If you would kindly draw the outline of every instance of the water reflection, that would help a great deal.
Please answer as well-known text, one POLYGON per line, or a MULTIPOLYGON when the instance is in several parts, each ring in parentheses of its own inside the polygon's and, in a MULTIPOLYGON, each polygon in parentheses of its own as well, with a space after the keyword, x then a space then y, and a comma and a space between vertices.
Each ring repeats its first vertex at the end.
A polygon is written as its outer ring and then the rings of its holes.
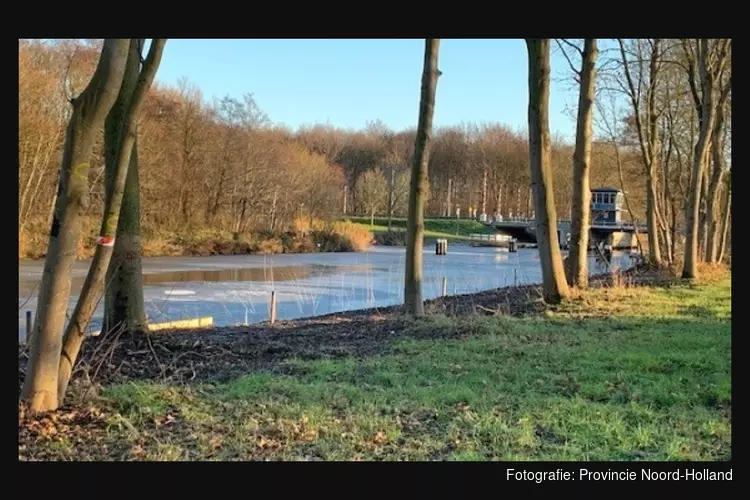
MULTIPOLYGON (((371 265, 343 265, 310 264, 306 265, 252 267, 203 270, 199 269, 189 270, 164 271, 155 273, 143 274, 143 285, 155 285, 167 283, 177 283, 190 282, 194 283, 209 282, 261 282, 266 283, 295 281, 318 277, 344 273, 367 272, 373 270, 371 265)), ((39 280, 23 279, 19 278, 19 294, 27 294, 38 291, 39 280)), ((78 276, 71 279, 71 293, 79 293, 82 287, 86 277, 78 276)))
POLYGON ((191 270, 169 271, 143 275, 144 284, 152 284, 186 282, 277 282, 293 281, 316 277, 349 272, 365 272, 371 269, 371 266, 364 265, 356 266, 349 266, 314 264, 310 265, 257 267, 211 270, 191 270))

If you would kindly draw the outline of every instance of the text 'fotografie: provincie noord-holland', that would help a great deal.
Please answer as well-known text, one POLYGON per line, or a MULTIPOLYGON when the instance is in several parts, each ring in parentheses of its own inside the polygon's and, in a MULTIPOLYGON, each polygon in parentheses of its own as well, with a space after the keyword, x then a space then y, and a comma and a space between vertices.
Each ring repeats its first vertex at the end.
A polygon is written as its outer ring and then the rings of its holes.
POLYGON ((712 471, 708 469, 695 469, 691 468, 679 469, 671 472, 654 470, 646 468, 639 471, 626 470, 622 471, 614 471, 610 469, 606 471, 591 471, 582 467, 578 472, 564 470, 560 468, 554 471, 529 471, 513 469, 507 469, 507 480, 521 480, 534 481, 540 483, 544 481, 568 481, 572 480, 595 481, 614 481, 623 480, 627 481, 650 480, 713 481, 732 481, 732 470, 724 471, 712 471))

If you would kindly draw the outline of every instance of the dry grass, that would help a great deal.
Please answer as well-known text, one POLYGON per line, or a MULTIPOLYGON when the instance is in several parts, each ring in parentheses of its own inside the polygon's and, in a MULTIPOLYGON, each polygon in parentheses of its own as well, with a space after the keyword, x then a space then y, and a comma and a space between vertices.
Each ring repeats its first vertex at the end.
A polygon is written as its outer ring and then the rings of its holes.
POLYGON ((373 240, 373 234, 368 230, 357 224, 346 222, 335 222, 332 226, 332 232, 340 235, 349 240, 352 246, 355 251, 363 251, 370 247, 373 240))
POLYGON ((180 246, 175 244, 168 238, 161 236, 157 236, 152 238, 144 240, 142 246, 142 253, 145 257, 168 256, 179 256, 183 255, 184 249, 180 246))
POLYGON ((311 219, 308 217, 298 217, 291 223, 290 227, 291 231, 298 234, 307 234, 312 231, 318 231, 326 229, 330 226, 330 222, 319 219, 311 219))
MULTIPOLYGON (((198 228, 174 232, 161 231, 148 227, 142 228, 142 254, 147 257, 168 256, 193 256, 294 253, 360 251, 367 249, 372 242, 372 234, 367 230, 355 224, 343 222, 332 222, 299 218, 291 224, 291 230, 286 232, 274 231, 259 231, 243 234, 235 234, 229 231, 212 228, 198 228)), ((42 221, 28 224, 23 232, 19 232, 19 259, 41 259, 45 257, 49 234, 49 227, 42 221)), ((78 244, 77 259, 87 259, 92 257, 94 253, 99 222, 91 218, 85 218, 82 223, 82 236, 78 244)))

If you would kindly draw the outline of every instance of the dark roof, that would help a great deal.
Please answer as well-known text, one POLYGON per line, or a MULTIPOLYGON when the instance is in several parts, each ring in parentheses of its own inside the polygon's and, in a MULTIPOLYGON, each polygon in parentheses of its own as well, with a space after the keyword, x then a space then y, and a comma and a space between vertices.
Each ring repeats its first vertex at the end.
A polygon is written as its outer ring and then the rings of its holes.
POLYGON ((602 187, 598 188, 591 188, 590 191, 595 192, 621 192, 621 190, 616 188, 606 187, 602 187))

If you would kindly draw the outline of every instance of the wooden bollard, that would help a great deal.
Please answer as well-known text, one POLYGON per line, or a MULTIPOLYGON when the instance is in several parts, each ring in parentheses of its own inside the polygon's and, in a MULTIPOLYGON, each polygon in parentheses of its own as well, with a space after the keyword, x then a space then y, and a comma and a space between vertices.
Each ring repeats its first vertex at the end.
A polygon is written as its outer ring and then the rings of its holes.
POLYGON ((32 330, 32 315, 31 311, 26 311, 26 339, 28 340, 31 334, 32 330))
POLYGON ((444 296, 442 297, 447 296, 447 277, 443 277, 442 280, 442 286, 441 295, 444 296))
POLYGON ((447 253, 447 239, 437 239, 436 242, 436 255, 446 255, 447 253))
POLYGON ((276 320, 276 298, 275 291, 272 291, 271 294, 270 315, 270 319, 269 317, 270 324, 274 324, 276 320))

